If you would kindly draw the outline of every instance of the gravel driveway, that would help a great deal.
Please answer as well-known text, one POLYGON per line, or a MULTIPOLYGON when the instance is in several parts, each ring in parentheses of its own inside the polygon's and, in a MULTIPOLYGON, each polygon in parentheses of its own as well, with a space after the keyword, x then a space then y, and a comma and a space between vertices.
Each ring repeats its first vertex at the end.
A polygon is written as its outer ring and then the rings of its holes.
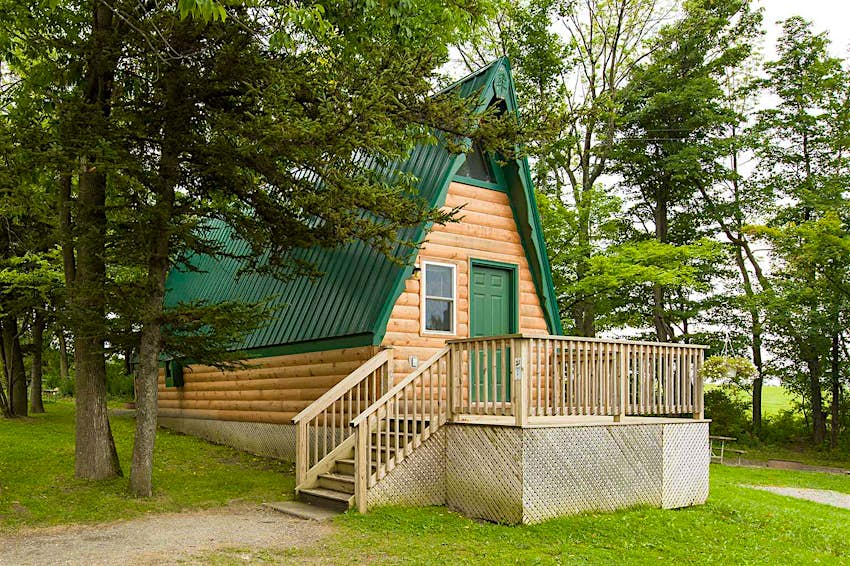
POLYGON ((802 499, 846 509, 850 509, 850 494, 843 493, 830 490, 768 486, 758 486, 748 485, 746 487, 770 492, 781 495, 802 499))
POLYGON ((63 565, 150 564, 193 562, 192 557, 220 548, 290 548, 313 544, 332 531, 332 526, 322 523, 297 519, 256 506, 241 506, 187 513, 161 514, 131 520, 98 525, 58 527, 26 531, 7 537, 0 537, 0 565, 34 565, 59 564, 63 565))

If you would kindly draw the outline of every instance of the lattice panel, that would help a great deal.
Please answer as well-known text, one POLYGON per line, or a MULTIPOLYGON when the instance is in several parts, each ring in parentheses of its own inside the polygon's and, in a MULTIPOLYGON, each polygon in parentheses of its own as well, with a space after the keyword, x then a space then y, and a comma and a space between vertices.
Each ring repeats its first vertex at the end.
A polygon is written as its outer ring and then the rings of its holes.
POLYGON ((668 509, 705 503, 709 493, 709 474, 710 452, 707 422, 698 423, 664 424, 663 449, 664 458, 662 507, 668 509))
POLYGON ((200 437, 213 442, 229 446, 255 454, 294 461, 295 457, 296 427, 292 425, 213 420, 165 417, 158 417, 158 425, 186 434, 200 437))
POLYGON ((446 500, 448 506, 470 517, 505 523, 517 523, 522 521, 522 458, 521 453, 522 429, 506 427, 468 426, 448 426, 446 444, 446 500))
POLYGON ((523 497, 523 522, 532 523, 559 516, 587 511, 610 511, 636 505, 660 506, 661 500, 661 427, 657 425, 633 425, 525 429, 523 451, 524 484, 523 497))
POLYGON ((446 504, 446 483, 445 479, 446 461, 446 428, 441 428, 421 445, 405 460, 368 491, 367 500, 369 508, 384 505, 412 505, 417 506, 442 505, 446 504))

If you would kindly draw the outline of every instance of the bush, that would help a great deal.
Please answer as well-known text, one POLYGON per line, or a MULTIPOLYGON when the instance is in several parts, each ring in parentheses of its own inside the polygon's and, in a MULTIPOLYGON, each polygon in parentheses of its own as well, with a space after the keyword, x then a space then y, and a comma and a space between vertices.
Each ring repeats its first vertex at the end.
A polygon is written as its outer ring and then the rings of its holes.
POLYGON ((794 410, 784 410, 775 415, 764 416, 762 425, 761 440, 767 444, 782 445, 790 444, 798 440, 807 438, 811 435, 809 429, 800 413, 794 410))
POLYGON ((750 421, 748 415, 748 404, 729 395, 725 390, 718 388, 713 388, 706 391, 704 397, 705 414, 706 418, 711 419, 710 430, 712 435, 740 438, 746 435, 750 429, 750 421))
POLYGON ((110 359, 107 363, 107 393, 110 398, 119 400, 130 401, 134 398, 134 377, 124 373, 123 363, 111 361, 110 359))

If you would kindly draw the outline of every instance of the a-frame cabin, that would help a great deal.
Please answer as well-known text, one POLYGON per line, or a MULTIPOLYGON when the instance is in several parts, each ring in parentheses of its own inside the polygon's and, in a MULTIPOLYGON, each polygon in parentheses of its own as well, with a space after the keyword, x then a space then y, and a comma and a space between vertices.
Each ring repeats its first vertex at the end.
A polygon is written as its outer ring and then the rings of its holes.
MULTIPOLYGON (((250 367, 226 372, 198 365, 166 364, 159 389, 159 424, 246 450, 296 461, 297 489, 303 500, 344 508, 355 503, 362 510, 379 503, 447 504, 471 515, 504 522, 530 522, 567 512, 647 503, 674 507, 703 501, 707 493, 707 425, 701 420, 702 390, 696 373, 703 356, 700 347, 568 338, 563 336, 529 170, 525 159, 503 162, 477 149, 457 156, 440 145, 421 145, 396 169, 416 176, 420 195, 436 207, 463 207, 460 222, 420 227, 404 236, 423 243, 415 261, 401 266, 359 241, 334 249, 298 250, 293 255, 311 262, 324 274, 320 279, 300 278, 285 282, 260 274, 237 276, 239 261, 198 256, 191 259, 193 270, 178 265, 169 276, 166 302, 274 299, 280 306, 270 324, 248 336, 239 348, 250 356, 250 367), (610 465, 634 469, 633 439, 645 443, 640 480, 597 481, 610 465), (539 460, 540 471, 560 462, 577 477, 538 478, 533 493, 529 458, 539 460), (586 437, 583 460, 599 460, 578 472, 563 459, 586 437), (677 499, 662 488, 669 467, 679 474, 684 468, 694 476, 676 486, 677 499), (677 435, 688 455, 675 454, 666 468, 663 435, 677 435), (681 415, 688 412, 699 419, 648 419, 626 415, 681 415)), ((500 59, 450 87, 463 96, 477 96, 480 112, 495 104, 512 113, 517 108, 508 59, 500 59)), ((229 239, 227 227, 220 227, 220 238, 229 239)))

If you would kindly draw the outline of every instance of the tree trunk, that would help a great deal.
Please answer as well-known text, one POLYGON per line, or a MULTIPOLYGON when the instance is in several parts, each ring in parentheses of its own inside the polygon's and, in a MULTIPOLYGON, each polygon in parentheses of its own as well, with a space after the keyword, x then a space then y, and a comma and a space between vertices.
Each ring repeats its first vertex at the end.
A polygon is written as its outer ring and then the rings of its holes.
MULTIPOLYGON (((92 479, 106 479, 122 475, 107 415, 106 394, 105 338, 106 334, 106 272, 105 265, 107 225, 105 207, 107 178, 105 173, 95 160, 82 158, 78 185, 78 211, 74 233, 76 237, 76 265, 71 293, 71 316, 74 339, 76 366, 76 432, 75 471, 77 478, 92 479)), ((90 54, 86 70, 86 108, 92 123, 106 127, 106 120, 110 114, 110 104, 115 66, 120 52, 116 45, 112 7, 105 3, 94 2, 90 42, 90 54)))
POLYGON ((820 377, 821 369, 821 364, 819 358, 811 358, 806 360, 807 367, 809 375, 809 385, 811 400, 811 405, 813 433, 813 441, 816 446, 822 445, 826 436, 826 430, 825 415, 823 409, 820 377))
POLYGON ((106 299, 105 292, 106 276, 104 258, 106 224, 105 209, 106 176, 96 171, 83 171, 79 178, 79 213, 77 225, 77 266, 72 295, 72 308, 74 325, 76 368, 76 476, 87 479, 106 479, 122 475, 107 415, 106 395, 105 334, 106 299))
POLYGON ((831 431, 830 444, 833 449, 838 446, 838 439, 840 431, 840 408, 842 388, 840 378, 840 356, 839 343, 840 337, 838 333, 833 333, 832 340, 830 357, 831 399, 831 431))
POLYGON ((149 223, 153 233, 149 240, 146 288, 147 294, 143 315, 139 351, 139 366, 136 378, 136 426, 130 482, 130 492, 136 496, 147 497, 152 496, 152 472, 157 423, 157 402, 159 363, 162 331, 161 323, 164 306, 165 283, 169 265, 170 235, 176 186, 179 178, 179 165, 180 139, 188 125, 188 110, 181 107, 183 100, 177 73, 166 74, 163 140, 156 190, 157 199, 149 223))
MULTIPOLYGON (((652 289, 653 293, 652 315, 653 325, 655 329, 657 340, 661 342, 668 342, 673 341, 674 335, 672 327, 668 321, 665 306, 665 290, 661 285, 655 284, 652 289)), ((668 201, 666 188, 659 188, 655 193, 655 200, 654 219, 656 240, 663 244, 668 242, 668 201)))
POLYGON ((14 416, 28 416, 27 392, 27 380, 22 351, 19 337, 17 320, 14 316, 6 315, 2 321, 3 358, 9 392, 9 405, 10 413, 14 416))
POLYGON ((32 335, 32 351, 30 411, 33 413, 45 413, 43 404, 42 393, 43 361, 42 363, 43 345, 43 337, 45 325, 44 317, 40 309, 36 309, 33 320, 32 335))
MULTIPOLYGON (((589 270, 589 262, 591 253, 590 238, 591 240, 589 213, 590 203, 585 201, 589 201, 587 188, 583 186, 580 194, 576 201, 576 206, 578 210, 578 245, 582 253, 576 264, 576 278, 579 282, 587 277, 589 270)), ((579 336, 588 337, 595 337, 595 305, 593 300, 585 296, 579 296, 573 306, 573 316, 575 331, 579 336)))

